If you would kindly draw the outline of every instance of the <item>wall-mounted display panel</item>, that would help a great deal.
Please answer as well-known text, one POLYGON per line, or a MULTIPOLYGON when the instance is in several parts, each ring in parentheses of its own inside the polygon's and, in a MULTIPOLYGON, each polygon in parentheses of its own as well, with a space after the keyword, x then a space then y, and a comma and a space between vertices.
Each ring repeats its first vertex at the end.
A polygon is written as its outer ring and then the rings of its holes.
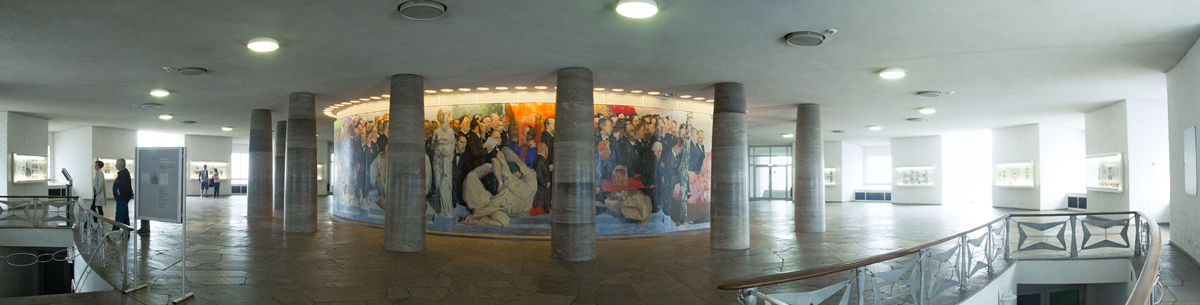
POLYGON ((1183 142, 1183 162, 1184 189, 1186 194, 1191 195, 1197 195, 1197 159, 1196 126, 1192 126, 1184 129, 1183 142))
POLYGON ((824 181, 824 185, 829 186, 837 186, 837 175, 838 171, 837 168, 824 168, 824 175, 823 173, 824 181))
POLYGON ((932 166, 919 166, 917 167, 896 167, 895 172, 896 176, 894 185, 904 187, 931 187, 935 185, 934 180, 935 168, 932 166))
POLYGON ((999 163, 995 165, 994 174, 994 185, 998 187, 1021 188, 1033 188, 1035 185, 1035 172, 1034 162, 1030 161, 1021 162, 999 163))
MULTIPOLYGON (((117 176, 118 171, 116 168, 116 158, 98 158, 97 160, 102 162, 105 165, 100 169, 103 173, 105 180, 115 180, 117 176)), ((126 167, 132 172, 134 172, 134 160, 130 159, 126 159, 126 167)))
POLYGON ((1086 158, 1087 174, 1087 189, 1092 191, 1115 192, 1123 192, 1124 172, 1124 165, 1123 154, 1119 153, 1091 155, 1086 158))
POLYGON ((322 164, 317 164, 317 180, 319 181, 323 181, 324 179, 325 174, 324 173, 324 169, 322 164))
POLYGON ((12 182, 17 183, 23 183, 44 182, 48 180, 47 163, 47 156, 40 156, 12 154, 12 182))
POLYGON ((200 171, 205 170, 204 166, 206 165, 209 172, 209 177, 212 177, 212 171, 214 168, 218 170, 222 179, 229 177, 228 170, 228 163, 224 162, 204 161, 191 161, 189 167, 190 170, 188 179, 194 181, 199 179, 200 171))

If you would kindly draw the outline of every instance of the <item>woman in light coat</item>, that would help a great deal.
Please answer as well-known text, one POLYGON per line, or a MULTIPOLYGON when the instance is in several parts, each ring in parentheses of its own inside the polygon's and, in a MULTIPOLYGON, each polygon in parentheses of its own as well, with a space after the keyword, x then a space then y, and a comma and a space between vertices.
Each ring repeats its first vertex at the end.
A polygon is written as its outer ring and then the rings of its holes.
POLYGON ((107 197, 107 193, 105 183, 105 179, 103 170, 104 164, 102 161, 97 160, 94 164, 93 185, 93 200, 90 209, 102 215, 103 215, 103 206, 106 205, 107 197))

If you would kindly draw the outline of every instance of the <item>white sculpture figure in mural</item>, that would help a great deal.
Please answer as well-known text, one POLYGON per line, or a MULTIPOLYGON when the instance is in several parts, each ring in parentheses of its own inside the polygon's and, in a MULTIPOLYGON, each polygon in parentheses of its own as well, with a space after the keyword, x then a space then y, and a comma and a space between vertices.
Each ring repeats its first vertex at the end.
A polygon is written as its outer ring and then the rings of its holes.
POLYGON ((468 225, 480 225, 496 227, 507 227, 510 223, 510 218, 519 217, 527 213, 531 209, 537 186, 535 172, 523 163, 520 158, 510 149, 505 147, 490 164, 485 164, 468 173, 464 181, 463 192, 464 201, 475 212, 463 219, 460 223, 468 225), (480 179, 489 172, 494 173, 498 181, 498 186, 494 195, 484 187, 480 179))
POLYGON ((434 155, 432 161, 432 166, 434 171, 436 195, 432 204, 433 209, 438 218, 453 218, 453 178, 454 162, 453 162, 456 140, 456 135, 449 123, 453 115, 449 108, 438 109, 437 115, 438 127, 432 132, 432 140, 434 147, 434 155))

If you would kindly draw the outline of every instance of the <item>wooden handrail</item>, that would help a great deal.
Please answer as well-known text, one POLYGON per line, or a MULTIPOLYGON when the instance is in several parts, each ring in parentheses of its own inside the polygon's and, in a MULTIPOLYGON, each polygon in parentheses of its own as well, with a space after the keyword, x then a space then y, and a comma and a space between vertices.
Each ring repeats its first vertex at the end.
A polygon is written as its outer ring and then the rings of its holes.
MULTIPOLYGON (((111 225, 116 226, 118 229, 126 231, 135 231, 136 229, 127 225, 106 217, 96 212, 91 210, 87 207, 83 206, 84 202, 80 202, 76 205, 80 207, 80 210, 111 225)), ((76 219, 84 215, 77 215, 76 219)))
POLYGON ((1154 225, 1149 226, 1149 248, 1146 254, 1143 267, 1139 275, 1138 280, 1130 297, 1126 304, 1129 305, 1142 305, 1149 304, 1153 295, 1153 290, 1157 282, 1160 269, 1160 264, 1162 252, 1162 243, 1160 229, 1156 222, 1145 214, 1138 212, 1145 221, 1154 225))
POLYGON ((1010 214, 999 217, 994 220, 950 236, 923 244, 851 261, 808 269, 743 278, 724 283, 717 287, 722 290, 736 290, 778 284, 817 277, 851 270, 894 259, 917 253, 921 250, 946 242, 1012 217, 1037 217, 1070 216, 1105 215, 1132 214, 1136 212, 1097 212, 1093 213, 1064 213, 1042 214, 1010 214))

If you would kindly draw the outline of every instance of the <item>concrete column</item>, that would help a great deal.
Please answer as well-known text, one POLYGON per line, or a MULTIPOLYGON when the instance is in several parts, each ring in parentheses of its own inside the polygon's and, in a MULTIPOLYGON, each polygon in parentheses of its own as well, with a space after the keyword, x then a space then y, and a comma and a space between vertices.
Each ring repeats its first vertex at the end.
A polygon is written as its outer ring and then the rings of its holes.
POLYGON ((285 191, 285 184, 284 186, 286 167, 286 148, 287 120, 276 122, 275 132, 274 159, 274 177, 273 181, 274 194, 273 198, 274 206, 274 210, 279 211, 273 215, 282 216, 284 213, 285 191))
POLYGON ((584 68, 564 68, 557 71, 556 118, 556 130, 553 181, 552 190, 553 206, 551 210, 551 246, 553 259, 570 262, 592 261, 596 258, 595 190, 595 151, 593 118, 593 75, 591 70, 584 68))
POLYGON ((272 149, 271 128, 272 118, 271 110, 265 109, 254 109, 251 113, 251 118, 249 140, 249 164, 247 198, 247 217, 255 219, 269 218, 273 217, 272 202, 273 193, 272 186, 272 149))
POLYGON ((797 232, 811 233, 818 232, 825 232, 825 201, 823 179, 823 136, 821 132, 820 113, 820 107, 816 104, 800 104, 798 107, 794 149, 793 176, 794 187, 793 191, 795 210, 794 220, 797 232))
POLYGON ((716 84, 712 137, 712 175, 711 181, 712 193, 710 209, 711 221, 710 240, 712 248, 726 250, 749 249, 748 187, 747 183, 748 156, 746 120, 746 104, 744 94, 744 85, 740 83, 725 82, 716 84))
POLYGON ((313 94, 297 92, 289 95, 287 131, 285 186, 286 197, 284 213, 284 231, 289 232, 315 232, 317 228, 316 159, 315 98, 313 94))
POLYGON ((426 212, 425 189, 424 124, 424 109, 423 76, 409 74, 398 74, 391 77, 391 94, 389 107, 390 119, 386 149, 388 166, 386 175, 387 179, 385 190, 384 248, 389 251, 412 252, 425 250, 425 218, 426 212))

